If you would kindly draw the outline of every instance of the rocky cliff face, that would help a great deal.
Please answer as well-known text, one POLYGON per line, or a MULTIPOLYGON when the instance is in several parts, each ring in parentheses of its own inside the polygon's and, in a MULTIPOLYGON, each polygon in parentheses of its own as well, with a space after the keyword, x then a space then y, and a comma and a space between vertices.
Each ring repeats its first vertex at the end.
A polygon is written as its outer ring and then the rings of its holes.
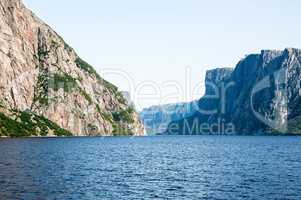
POLYGON ((139 113, 140 117, 144 124, 147 134, 150 135, 160 134, 165 132, 170 122, 182 119, 190 116, 194 114, 198 107, 196 102, 191 102, 187 103, 183 103, 169 104, 158 106, 154 106, 147 108, 144 109, 139 113))
POLYGON ((245 59, 241 60, 233 71, 229 70, 219 69, 214 70, 207 73, 206 82, 206 95, 199 100, 199 110, 193 116, 173 122, 169 126, 168 134, 268 134, 297 134, 301 133, 301 104, 300 91, 301 65, 301 50, 290 48, 283 51, 268 50, 264 50, 259 54, 248 55, 245 59))
POLYGON ((16 135, 21 134, 32 135, 76 135, 80 136, 93 135, 117 135, 121 134, 130 135, 144 135, 144 128, 137 114, 132 107, 128 105, 123 96, 115 86, 101 78, 93 68, 79 57, 76 53, 57 33, 35 16, 32 12, 25 8, 20 0, 0 0, 0 102, 1 106, 0 135, 16 135))

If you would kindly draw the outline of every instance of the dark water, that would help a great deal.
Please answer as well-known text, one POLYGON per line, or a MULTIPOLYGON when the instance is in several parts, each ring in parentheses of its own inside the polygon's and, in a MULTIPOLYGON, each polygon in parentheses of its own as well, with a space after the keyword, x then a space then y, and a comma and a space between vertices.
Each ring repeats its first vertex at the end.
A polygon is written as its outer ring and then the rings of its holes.
POLYGON ((19 199, 34 200, 53 199, 64 200, 68 199, 81 200, 108 199, 112 200, 125 199, 215 199, 301 199, 301 137, 236 137, 216 136, 182 137, 173 137, 119 138, 73 138, 41 139, 0 139, 0 199, 19 199))

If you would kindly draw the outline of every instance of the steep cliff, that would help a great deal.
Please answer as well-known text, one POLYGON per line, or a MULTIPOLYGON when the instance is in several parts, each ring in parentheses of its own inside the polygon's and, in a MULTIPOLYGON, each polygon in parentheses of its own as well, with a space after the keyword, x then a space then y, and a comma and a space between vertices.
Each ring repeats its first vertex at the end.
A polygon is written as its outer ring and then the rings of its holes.
POLYGON ((301 50, 297 49, 289 48, 283 51, 269 50, 264 50, 259 54, 253 54, 240 61, 233 72, 217 69, 207 73, 206 82, 206 95, 199 100, 199 110, 193 116, 170 123, 167 133, 172 134, 297 134, 301 133, 301 100, 300 96, 301 60, 301 50))
POLYGON ((98 135, 144 135, 144 128, 139 119, 138 115, 132 107, 128 105, 125 99, 115 86, 101 78, 91 66, 80 58, 72 48, 53 30, 39 19, 18 0, 0 0, 0 72, 1 76, 0 83, 0 135, 12 136, 33 135, 73 135, 77 136, 98 135))

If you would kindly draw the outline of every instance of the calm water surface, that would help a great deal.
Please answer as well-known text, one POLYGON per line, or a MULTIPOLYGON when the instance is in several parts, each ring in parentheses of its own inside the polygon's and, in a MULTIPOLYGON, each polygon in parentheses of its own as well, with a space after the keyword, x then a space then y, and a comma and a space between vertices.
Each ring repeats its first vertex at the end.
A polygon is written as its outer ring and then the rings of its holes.
POLYGON ((185 199, 189 200, 198 199, 296 199, 301 200, 301 137, 282 137, 196 136, 173 136, 171 137, 119 138, 65 138, 43 139, 0 139, 0 199, 50 200, 54 199, 63 200, 71 199, 78 200, 100 200, 107 199, 111 200, 126 199, 185 199))

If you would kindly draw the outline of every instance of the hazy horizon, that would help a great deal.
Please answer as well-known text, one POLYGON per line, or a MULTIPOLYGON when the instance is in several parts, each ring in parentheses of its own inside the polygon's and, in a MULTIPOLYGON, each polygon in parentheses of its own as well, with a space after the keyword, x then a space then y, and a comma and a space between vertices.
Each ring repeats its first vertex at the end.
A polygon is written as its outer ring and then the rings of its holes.
MULTIPOLYGON (((200 97, 203 90, 203 86, 198 86, 199 94, 190 94, 193 87, 204 82, 206 70, 218 67, 235 67, 239 60, 247 54, 260 52, 261 49, 277 49, 281 50, 287 47, 301 48, 301 39, 298 39, 301 32, 301 28, 296 26, 301 18, 298 14, 301 2, 294 0, 289 2, 268 0, 264 2, 257 0, 251 1, 242 1, 232 0, 227 2, 190 0, 186 1, 176 1, 168 0, 163 2, 158 0, 143 2, 136 0, 123 1, 119 0, 113 1, 92 0, 86 1, 63 1, 53 0, 48 2, 32 0, 24 0, 25 5, 34 12, 43 20, 51 26, 70 44, 82 58, 95 67, 104 78, 118 86, 122 90, 136 92, 142 84, 145 83, 161 92, 160 98, 151 98, 135 101, 139 109, 153 105, 189 101, 200 97), (127 81, 116 74, 119 70, 128 74, 132 80, 132 89, 128 86, 127 81), (112 69, 115 75, 103 74, 103 69, 112 69), (172 84, 177 84, 183 88, 177 95, 177 89, 172 84), (172 98, 167 98, 171 93, 176 95, 172 98), (187 83, 188 79, 192 83, 187 83)), ((149 87, 140 87, 141 92, 146 93, 153 92, 149 87)))

